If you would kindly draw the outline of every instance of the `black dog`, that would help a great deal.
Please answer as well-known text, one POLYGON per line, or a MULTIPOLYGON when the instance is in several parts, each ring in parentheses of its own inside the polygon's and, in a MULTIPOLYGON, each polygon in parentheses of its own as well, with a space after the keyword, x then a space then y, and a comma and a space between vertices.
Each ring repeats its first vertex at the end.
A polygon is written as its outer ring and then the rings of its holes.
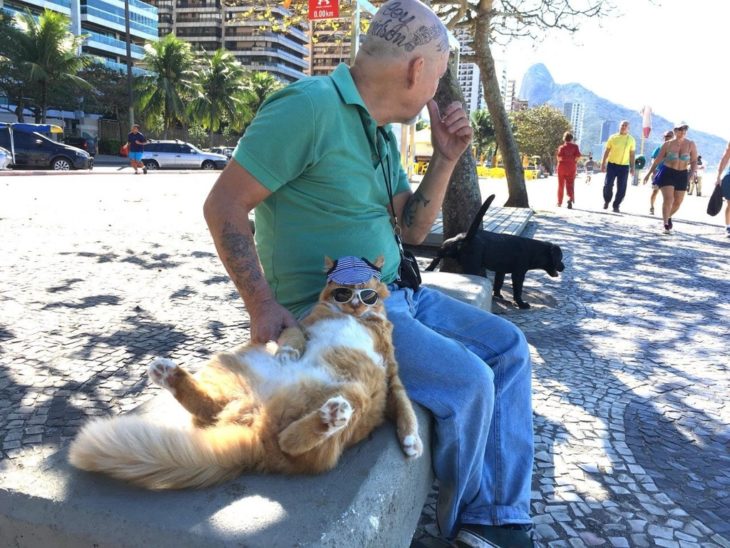
POLYGON ((527 270, 544 269, 551 277, 557 277, 564 269, 561 248, 554 244, 517 236, 493 233, 479 229, 483 216, 496 196, 491 194, 483 203, 468 231, 444 241, 439 250, 436 257, 425 270, 433 271, 443 257, 455 258, 465 274, 486 276, 486 269, 495 273, 493 292, 494 297, 503 300, 501 291, 506 273, 510 273, 513 287, 513 298, 518 307, 525 310, 531 306, 522 300, 523 284, 527 270))

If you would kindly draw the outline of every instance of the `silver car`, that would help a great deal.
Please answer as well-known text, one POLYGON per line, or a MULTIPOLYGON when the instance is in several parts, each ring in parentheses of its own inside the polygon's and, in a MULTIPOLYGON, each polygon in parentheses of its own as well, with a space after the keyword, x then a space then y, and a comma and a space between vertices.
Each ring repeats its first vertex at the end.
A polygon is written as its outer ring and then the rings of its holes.
POLYGON ((12 161, 11 152, 6 149, 0 146, 0 171, 8 168, 12 161))
POLYGON ((156 140, 145 145, 142 157, 142 162, 148 170, 169 168, 184 169, 223 169, 229 160, 226 156, 202 151, 192 144, 177 140, 156 140))

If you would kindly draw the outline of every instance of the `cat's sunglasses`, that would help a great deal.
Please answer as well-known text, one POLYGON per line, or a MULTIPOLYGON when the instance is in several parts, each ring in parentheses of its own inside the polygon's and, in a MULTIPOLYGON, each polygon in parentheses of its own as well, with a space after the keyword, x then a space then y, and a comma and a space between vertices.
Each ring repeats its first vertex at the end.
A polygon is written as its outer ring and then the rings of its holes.
POLYGON ((336 288, 332 293, 333 299, 338 303, 344 304, 350 302, 356 295, 360 301, 369 306, 375 305, 378 301, 379 297, 378 293, 374 289, 366 288, 354 290, 347 288, 336 288))

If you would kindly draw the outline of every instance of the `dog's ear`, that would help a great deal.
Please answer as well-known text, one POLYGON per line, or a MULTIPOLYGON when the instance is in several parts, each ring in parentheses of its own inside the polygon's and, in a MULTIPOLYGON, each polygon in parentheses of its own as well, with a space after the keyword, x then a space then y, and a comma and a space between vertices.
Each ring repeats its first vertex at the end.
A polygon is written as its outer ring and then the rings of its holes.
POLYGON ((468 241, 472 239, 478 230, 480 230, 482 221, 485 214, 488 209, 495 198, 495 194, 492 194, 486 199, 478 211, 473 221, 464 238, 464 239, 468 241))

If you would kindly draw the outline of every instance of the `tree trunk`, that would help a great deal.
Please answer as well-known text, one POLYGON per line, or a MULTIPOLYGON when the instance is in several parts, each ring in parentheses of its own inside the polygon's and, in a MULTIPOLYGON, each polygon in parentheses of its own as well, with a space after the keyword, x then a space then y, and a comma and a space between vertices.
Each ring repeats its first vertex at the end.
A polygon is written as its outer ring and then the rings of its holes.
POLYGON ((507 178, 509 196, 505 206, 516 207, 529 207, 521 158, 501 96, 499 83, 496 73, 494 61, 487 38, 491 19, 489 13, 483 13, 477 20, 473 46, 476 58, 481 74, 481 82, 484 89, 485 97, 495 131, 497 144, 502 156, 507 178))
MULTIPOLYGON (((470 146, 459 159, 451 177, 442 208, 444 239, 452 237, 461 232, 466 232, 481 204, 481 198, 476 169, 476 163, 470 146)), ((440 82, 435 97, 436 102, 441 110, 454 101, 458 101, 464 104, 464 99, 458 81, 453 73, 454 67, 452 63, 440 82)), ((461 272, 456 262, 449 259, 442 264, 441 271, 450 272, 461 272)))
POLYGON ((41 85, 41 119, 40 123, 46 124, 47 114, 47 82, 42 80, 41 85))

